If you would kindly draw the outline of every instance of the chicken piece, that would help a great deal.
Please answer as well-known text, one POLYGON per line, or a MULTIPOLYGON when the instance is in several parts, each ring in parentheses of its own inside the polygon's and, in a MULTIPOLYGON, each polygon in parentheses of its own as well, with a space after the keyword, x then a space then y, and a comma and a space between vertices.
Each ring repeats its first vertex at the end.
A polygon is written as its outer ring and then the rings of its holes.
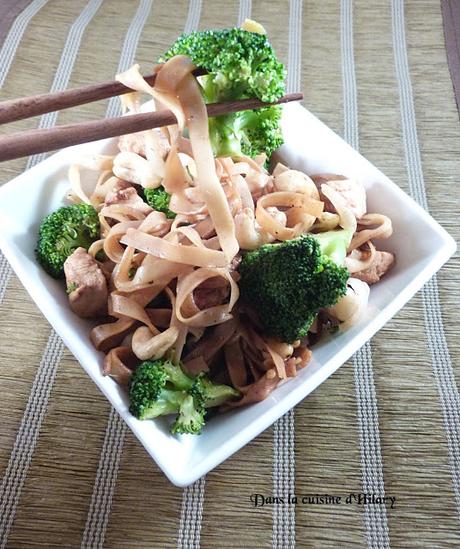
POLYGON ((140 132, 124 135, 119 138, 118 143, 120 151, 133 152, 147 158, 148 147, 155 145, 156 149, 160 154, 162 158, 165 158, 170 149, 170 145, 166 136, 160 128, 156 128, 147 131, 151 132, 150 136, 152 139, 146 139, 147 132, 140 132))
MULTIPOLYGON (((341 175, 328 174, 312 175, 311 178, 320 189, 321 184, 326 184, 340 194, 346 202, 348 206, 357 219, 359 219, 365 214, 367 209, 366 204, 366 194, 364 186, 362 183, 355 179, 348 179, 341 175)), ((321 199, 325 202, 325 211, 335 211, 330 202, 324 195, 321 195, 321 199)))
POLYGON ((112 169, 115 176, 126 181, 148 188, 154 188, 158 187, 165 175, 165 163, 159 154, 152 154, 148 160, 137 153, 126 151, 121 151, 115 156, 112 169))
POLYGON ((118 191, 133 186, 128 182, 120 179, 114 176, 104 181, 97 185, 91 197, 91 202, 93 206, 97 208, 103 204, 105 200, 107 195, 114 194, 118 191))
POLYGON ((302 172, 295 170, 288 169, 288 170, 283 171, 274 177, 274 185, 276 191, 295 192, 305 194, 315 199, 319 200, 319 193, 317 187, 309 176, 302 172))
POLYGON ((135 188, 131 186, 107 193, 104 206, 110 206, 116 204, 124 205, 128 205, 143 213, 147 215, 154 210, 147 204, 146 204, 138 194, 135 188))
POLYGON ((80 247, 75 250, 66 260, 64 264, 64 268, 69 296, 69 301, 70 307, 75 314, 83 318, 102 316, 107 313, 108 292, 106 279, 97 262, 84 248, 80 247))
POLYGON ((373 284, 379 282, 380 278, 393 266, 395 257, 392 253, 383 251, 376 251, 374 260, 369 267, 361 271, 354 273, 353 277, 369 284, 373 284))

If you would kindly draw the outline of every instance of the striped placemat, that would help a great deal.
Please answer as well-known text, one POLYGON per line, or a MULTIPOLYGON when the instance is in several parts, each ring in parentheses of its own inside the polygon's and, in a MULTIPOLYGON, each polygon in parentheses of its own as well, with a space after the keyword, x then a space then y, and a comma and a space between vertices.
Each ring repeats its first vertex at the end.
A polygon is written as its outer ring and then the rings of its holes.
MULTIPOLYGON (((93 385, 36 308, 1 255, 0 264, 0 548, 40 547, 259 548, 451 548, 460 546, 460 400, 458 386, 460 349, 459 262, 457 254, 390 323, 312 395, 225 463, 185 490, 172 487, 93 385)), ((458 240, 460 195, 458 184, 460 138, 459 119, 446 54, 446 43, 455 83, 459 40, 456 2, 445 0, 387 0, 378 3, 365 0, 282 0, 278 2, 202 0, 163 2, 156 0, 4 0, 0 4, 0 100, 106 80, 136 61, 148 68, 181 31, 237 25, 249 16, 263 23, 288 70, 288 91, 303 90, 307 107, 392 178, 458 240)), ((117 100, 109 100, 59 113, 60 124, 120 114, 117 100)), ((43 159, 42 155, 1 164, 1 184, 43 159)), ((14 123, 8 129, 49 128, 59 121, 56 114, 14 123)))

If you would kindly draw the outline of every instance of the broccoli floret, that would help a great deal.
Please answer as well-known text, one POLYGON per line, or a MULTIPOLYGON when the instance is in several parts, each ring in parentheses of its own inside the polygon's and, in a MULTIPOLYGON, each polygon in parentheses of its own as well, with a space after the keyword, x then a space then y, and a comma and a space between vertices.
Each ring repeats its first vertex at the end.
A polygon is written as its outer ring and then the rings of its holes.
POLYGON ((218 406, 229 400, 235 399, 240 396, 240 392, 225 384, 217 384, 209 380, 208 376, 200 375, 195 380, 190 392, 197 401, 201 401, 206 409, 207 408, 218 406))
MULTIPOLYGON (((159 59, 163 63, 175 55, 181 54, 190 57, 195 65, 207 70, 209 74, 199 77, 206 103, 210 103, 256 97, 265 102, 274 102, 285 93, 285 72, 283 64, 277 60, 273 49, 265 35, 236 28, 219 30, 209 30, 181 35, 169 50, 159 59)), ((277 106, 267 108, 224 115, 210 119, 210 138, 215 156, 239 156, 243 154, 253 156, 264 152, 268 156, 283 143, 280 126, 281 108, 277 106)))
POLYGON ((311 234, 319 241, 321 253, 329 257, 338 265, 342 265, 346 256, 347 250, 353 236, 352 231, 343 229, 344 230, 328 231, 321 233, 311 234))
MULTIPOLYGON (((309 235, 303 235, 295 239, 276 244, 267 244, 254 251, 246 253, 239 268, 240 278, 239 285, 242 299, 257 312, 267 334, 276 337, 285 342, 292 342, 305 336, 319 309, 335 304, 346 292, 349 273, 321 250, 320 244, 317 238, 309 235)), ((346 249, 346 244, 340 231, 337 231, 337 246, 346 249)), ((333 236, 331 235, 329 244, 332 245, 333 236)))
POLYGON ((205 423, 204 414, 204 408, 201 406, 197 406, 195 399, 191 395, 187 395, 182 402, 179 410, 179 414, 171 427, 171 433, 176 434, 200 434, 205 423))
POLYGON ((37 259, 47 273, 56 278, 62 278, 64 274, 63 266, 65 261, 78 247, 89 248, 93 242, 99 238, 100 230, 100 225, 97 212, 90 204, 75 204, 62 207, 44 218, 39 229, 37 246, 35 251, 37 259))
POLYGON ((150 188, 144 188, 143 191, 144 196, 147 203, 149 205, 155 210, 164 213, 168 219, 174 219, 177 215, 169 209, 170 200, 171 196, 164 188, 161 184, 159 187, 154 189, 150 188))
POLYGON ((130 412, 139 419, 151 419, 163 415, 178 414, 170 429, 173 434, 199 434, 205 422, 205 408, 218 405, 230 399, 239 396, 239 392, 227 386, 214 384, 206 376, 201 375, 194 378, 187 375, 179 365, 175 365, 169 360, 160 359, 155 361, 145 361, 138 366, 132 376, 129 395, 130 399, 130 412))

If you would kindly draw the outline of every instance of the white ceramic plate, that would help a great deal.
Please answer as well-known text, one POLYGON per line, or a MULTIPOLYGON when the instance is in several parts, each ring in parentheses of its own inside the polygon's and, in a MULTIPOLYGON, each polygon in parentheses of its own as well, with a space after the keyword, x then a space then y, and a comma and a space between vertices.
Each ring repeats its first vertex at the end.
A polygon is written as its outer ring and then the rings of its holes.
POLYGON ((443 228, 397 186, 309 112, 296 103, 284 107, 283 122, 285 144, 279 152, 280 160, 291 167, 310 173, 328 172, 360 177, 367 189, 368 211, 385 213, 393 220, 394 236, 378 244, 396 254, 396 265, 380 283, 372 287, 367 314, 358 325, 315 346, 312 361, 298 376, 279 387, 263 402, 216 417, 208 422, 202 435, 175 437, 168 433, 168 420, 163 418, 141 422, 129 414, 126 393, 111 379, 101 375, 102 354, 95 351, 89 340, 90 324, 70 312, 62 282, 54 281, 35 263, 34 252, 37 231, 42 218, 62 204, 68 186, 67 171, 70 164, 83 154, 115 151, 115 139, 81 145, 63 150, 4 185, 0 190, 0 246, 23 284, 45 316, 88 374, 123 418, 168 478, 179 487, 188 485, 218 465, 269 426, 321 384, 386 323, 455 252, 455 242, 443 228))

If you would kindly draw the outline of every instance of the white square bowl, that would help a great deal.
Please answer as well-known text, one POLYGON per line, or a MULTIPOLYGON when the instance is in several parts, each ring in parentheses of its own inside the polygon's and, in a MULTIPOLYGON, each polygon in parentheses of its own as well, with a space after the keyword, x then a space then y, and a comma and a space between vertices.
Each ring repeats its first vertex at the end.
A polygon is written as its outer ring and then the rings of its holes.
POLYGON ((453 254, 456 248, 455 242, 442 227, 396 185, 307 110, 297 104, 285 105, 282 123, 286 142, 277 155, 286 164, 310 174, 327 172, 359 177, 365 184, 368 197, 368 211, 387 214, 393 221, 394 235, 382 245, 396 254, 396 265, 380 283, 372 287, 367 313, 356 326, 315 346, 311 363, 294 378, 280 386, 263 402, 213 418, 207 424, 202 435, 174 437, 168 433, 168 419, 162 418, 152 421, 139 421, 129 413, 126 393, 112 379, 101 375, 103 355, 94 349, 89 339, 90 323, 75 316, 69 309, 63 284, 52 279, 36 263, 34 253, 37 231, 42 218, 62 204, 68 186, 67 171, 70 164, 83 154, 115 151, 115 139, 86 144, 62 150, 3 186, 0 190, 0 247, 23 284, 54 329, 170 480, 177 486, 187 486, 222 462, 268 427, 322 383, 383 326, 453 254))

